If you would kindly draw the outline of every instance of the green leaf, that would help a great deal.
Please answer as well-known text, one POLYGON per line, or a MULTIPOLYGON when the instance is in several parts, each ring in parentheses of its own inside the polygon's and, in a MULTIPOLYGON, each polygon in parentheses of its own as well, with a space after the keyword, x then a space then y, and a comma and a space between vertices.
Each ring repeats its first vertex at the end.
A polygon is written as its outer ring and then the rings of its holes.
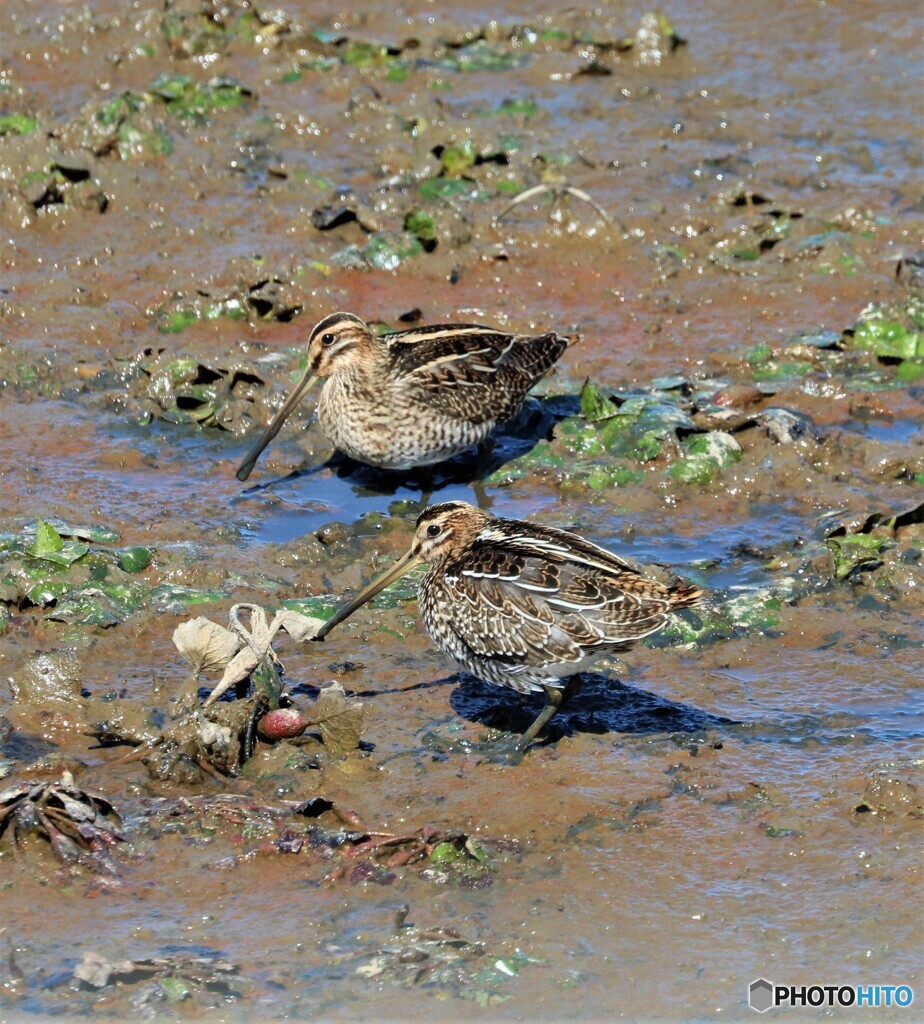
POLYGON ((151 562, 151 550, 142 546, 133 546, 122 549, 116 553, 120 568, 129 573, 137 573, 148 567, 151 562))
POLYGON ((206 100, 213 108, 222 109, 227 109, 239 106, 252 92, 232 78, 218 78, 210 81, 203 90, 206 100))
POLYGON ((126 160, 135 157, 170 155, 173 150, 172 140, 166 132, 160 129, 149 132, 140 131, 128 122, 123 122, 118 129, 118 150, 121 159, 126 160))
POLYGON ((29 134, 37 128, 38 123, 37 118, 28 114, 18 113, 15 113, 0 117, 0 137, 9 134, 24 135, 29 134))
POLYGON ((632 453, 638 461, 643 462, 652 461, 660 456, 664 439, 663 431, 651 430, 645 432, 635 440, 632 453))
POLYGON ((88 588, 84 591, 71 591, 60 599, 54 609, 45 614, 50 619, 76 625, 85 625, 98 626, 106 628, 117 625, 125 618, 126 613, 124 609, 114 607, 114 603, 103 593, 92 588, 88 588))
POLYGON ((331 616, 338 606, 336 601, 327 597, 308 597, 296 599, 289 599, 282 602, 283 607, 296 611, 308 617, 320 618, 325 620, 331 616))
POLYGON ((179 333, 192 324, 197 322, 199 318, 198 313, 193 307, 182 309, 177 309, 158 315, 157 329, 162 333, 179 333))
POLYGON ((76 526, 62 522, 58 528, 59 532, 62 536, 67 536, 96 543, 116 543, 120 537, 119 532, 108 526, 76 526))
POLYGON ((192 77, 188 75, 180 75, 174 76, 164 73, 159 76, 151 86, 150 91, 155 95, 169 102, 178 100, 184 95, 186 91, 194 86, 192 77))
POLYGON ((79 543, 73 540, 64 541, 57 529, 49 522, 39 519, 36 528, 36 542, 25 549, 32 557, 67 567, 84 556, 89 552, 89 546, 84 543, 79 543))
POLYGON ((400 235, 395 233, 388 232, 374 236, 363 249, 363 256, 370 265, 378 269, 387 270, 394 270, 409 258, 422 252, 423 247, 420 241, 414 236, 407 234, 400 235))
POLYGON ((41 558, 61 550, 64 545, 63 539, 55 528, 46 521, 38 518, 36 528, 36 540, 30 551, 35 557, 41 558))
POLYGON ((192 989, 188 982, 181 978, 175 977, 164 977, 159 979, 159 983, 168 1001, 174 1003, 180 1002, 188 998, 192 995, 192 989))
POLYGON ((393 60, 388 63, 388 69, 385 77, 388 81, 395 82, 402 82, 407 79, 410 69, 407 62, 402 60, 393 60))
POLYGON ((680 482, 704 485, 709 483, 715 476, 741 457, 741 449, 738 443, 730 434, 720 431, 714 431, 696 435, 682 442, 685 453, 683 458, 668 468, 669 475, 680 482))
POLYGON ((569 417, 559 423, 555 431, 556 438, 560 440, 569 454, 585 457, 601 456, 606 451, 601 437, 601 433, 593 423, 589 423, 577 417, 569 417))
POLYGON ((471 140, 466 140, 460 144, 443 147, 440 156, 440 162, 446 174, 455 178, 475 164, 477 155, 474 144, 471 140))
POLYGON ((586 463, 577 465, 576 482, 581 483, 591 491, 596 492, 607 490, 613 487, 618 487, 641 483, 644 478, 644 471, 633 469, 626 465, 609 462, 605 464, 596 464, 585 470, 586 463))
POLYGON ((430 864, 445 864, 455 862, 461 858, 462 854, 452 842, 441 842, 434 847, 430 855, 429 860, 430 864))
POLYGON ((175 75, 161 74, 150 87, 150 93, 164 100, 169 110, 182 118, 188 118, 200 121, 210 112, 217 109, 228 109, 240 105, 252 92, 232 78, 215 78, 204 84, 197 83, 190 75, 175 75))
POLYGON ((538 106, 533 99, 523 99, 517 100, 505 99, 499 106, 480 111, 478 116, 487 117, 504 115, 519 116, 529 118, 535 116, 538 112, 538 106))
POLYGON ((133 582, 121 583, 104 581, 99 584, 99 589, 117 605, 119 610, 126 616, 141 607, 144 602, 146 591, 145 587, 140 584, 133 582))
POLYGON ((906 359, 897 367, 896 374, 899 379, 906 382, 914 382, 924 376, 924 360, 913 359, 906 359))
POLYGON ((772 355, 772 347, 767 343, 761 343, 746 350, 745 355, 747 362, 751 365, 757 365, 768 361, 772 355))
POLYGON ((26 595, 29 601, 36 606, 41 607, 54 603, 71 588, 71 584, 65 579, 47 580, 38 583, 28 590, 26 595))
POLYGON ((382 64, 388 56, 387 48, 380 44, 361 42, 346 43, 340 50, 340 57, 344 64, 361 69, 370 68, 382 64))
POLYGON ((96 113, 96 119, 101 125, 109 127, 118 125, 142 106, 142 100, 129 92, 124 92, 105 103, 96 113))
POLYGON ((477 188, 476 183, 460 178, 453 178, 437 177, 422 181, 419 187, 420 195, 426 199, 451 199, 474 192, 477 188))
POLYGON ((35 557, 64 567, 68 567, 89 553, 89 545, 68 540, 62 547, 61 551, 50 551, 42 555, 36 555, 35 557))
POLYGON ((215 602, 225 600, 227 595, 217 590, 199 590, 172 583, 163 583, 154 588, 151 593, 151 600, 154 611, 174 614, 184 612, 188 606, 215 602))
POLYGON ((493 487, 505 485, 537 472, 548 470, 560 471, 565 467, 565 458, 556 452, 548 441, 541 440, 526 454, 503 466, 486 478, 485 483, 493 487))
POLYGON ((593 422, 618 414, 619 408, 612 400, 603 395, 601 391, 587 378, 583 386, 580 397, 581 412, 586 419, 593 422))
POLYGON ((479 39, 457 51, 454 62, 458 70, 465 72, 496 71, 507 71, 523 66, 529 61, 531 55, 502 48, 501 44, 479 39))
POLYGON ((488 866, 492 864, 492 858, 482 842, 473 836, 469 836, 466 841, 465 846, 466 851, 477 861, 488 866))
POLYGON ((425 211, 417 209, 409 213, 405 219, 405 229, 415 236, 424 243, 436 241, 436 234, 434 222, 432 216, 425 211))
POLYGON ((859 322, 855 330, 854 339, 854 346, 873 352, 878 357, 905 360, 924 355, 924 337, 919 332, 907 330, 902 324, 892 320, 873 318, 859 322))
POLYGON ((881 553, 888 544, 882 537, 861 533, 840 537, 830 537, 826 539, 826 545, 831 552, 834 560, 835 576, 836 580, 844 580, 855 571, 876 568, 881 562, 881 553))

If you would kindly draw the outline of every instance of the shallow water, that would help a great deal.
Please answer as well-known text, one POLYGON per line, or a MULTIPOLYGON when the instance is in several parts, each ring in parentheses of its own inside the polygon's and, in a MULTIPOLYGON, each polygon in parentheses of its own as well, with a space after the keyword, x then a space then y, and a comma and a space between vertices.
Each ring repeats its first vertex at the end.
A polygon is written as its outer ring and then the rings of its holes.
MULTIPOLYGON (((742 457, 706 486, 675 483, 657 460, 633 483, 592 489, 574 467, 509 472, 575 408, 584 379, 620 393, 663 376, 755 383, 762 344, 783 364, 795 336, 850 328, 866 304, 904 301, 909 289, 897 264, 920 246, 920 7, 910 3, 791 3, 774 18, 755 0, 664 8, 685 44, 655 65, 609 44, 637 32, 644 6, 543 14, 514 0, 444 15, 429 4, 286 4, 287 28, 255 40, 245 4, 205 18, 197 4, 39 4, 7 0, 0 40, 0 112, 35 115, 36 131, 0 134, 0 215, 6 240, 0 294, 0 531, 33 536, 36 518, 115 528, 121 545, 149 545, 155 557, 138 582, 211 593, 209 604, 148 603, 110 627, 56 622, 53 607, 13 603, 0 650, 0 690, 13 731, 0 742, 0 765, 13 776, 50 750, 78 759, 77 783, 116 802, 132 845, 122 883, 108 889, 46 857, 24 861, 3 848, 3 931, 13 955, 0 992, 0 1020, 289 1020, 748 1020, 748 984, 762 975, 777 984, 911 984, 920 973, 921 523, 912 519, 889 538, 882 567, 836 579, 824 541, 827 524, 910 509, 922 500, 921 378, 897 381, 893 359, 858 377, 821 367, 764 375, 778 390, 769 402, 813 418, 820 440, 776 445, 759 423, 740 430, 742 457), (345 596, 405 550, 420 506, 449 498, 575 530, 597 543, 704 583, 717 606, 776 587, 773 609, 686 643, 671 635, 598 667, 519 767, 497 763, 482 748, 490 730, 522 730, 539 706, 455 672, 422 631, 413 602, 384 596, 319 645, 279 642, 289 691, 307 701, 334 678, 366 704, 363 751, 314 771, 277 767, 261 778, 161 780, 89 734, 102 697, 164 711, 189 674, 170 639, 177 625, 198 613, 223 622, 233 602, 345 596), (465 457, 430 479, 401 480, 335 465, 306 400, 242 487, 233 470, 298 370, 298 353, 316 319, 340 307, 394 328, 417 306, 424 321, 484 321, 522 332, 554 328, 583 336, 540 389, 534 418, 498 439, 489 467, 465 457), (226 791, 267 803, 322 794, 375 830, 404 833, 428 824, 503 842, 487 883, 433 882, 413 864, 391 874, 328 878, 326 861, 255 850, 261 837, 192 812, 165 828, 156 809, 226 791), (169 421, 133 368, 145 348, 219 369, 241 365, 264 380, 230 430, 169 421), (204 1005, 77 985, 72 969, 91 950, 113 960, 191 954, 233 962, 245 978, 240 996, 204 1005), (133 129, 166 134, 170 152, 96 146, 95 112, 125 89, 140 97, 161 74, 235 78, 254 93, 239 105, 184 119, 150 98, 133 129), (337 253, 403 227, 408 202, 433 213, 440 242, 391 269, 340 267, 337 253), (482 192, 424 201, 417 184, 441 172, 435 149, 469 141, 480 159, 466 170, 482 192), (430 42, 485 27, 512 67, 458 72, 430 42), (30 666, 64 652, 78 666, 76 697, 17 700, 30 666), (384 59, 317 69, 309 61, 343 51, 308 34, 319 27, 350 41, 387 42, 409 62, 403 78, 384 59), (438 947, 419 978, 396 966, 427 929, 456 928, 471 959, 437 971, 438 947), (517 191, 556 177, 588 193, 620 222, 608 226, 575 197, 527 203, 492 221, 517 191), (91 171, 77 199, 33 203, 36 172, 81 159, 91 171), (269 277, 297 315, 214 316, 213 300, 239 300, 269 277), (516 42, 496 28, 539 23, 584 34, 575 44, 516 42), (368 222, 317 231, 311 212, 346 203, 368 222), (175 334, 157 328, 198 301, 206 313, 175 334), (534 114, 495 112, 503 100, 535 101, 534 114), (762 217, 789 227, 770 245, 762 217), (407 902, 409 929, 395 929, 395 909, 407 902)), ((851 1009, 849 1020, 912 1020, 910 1011, 851 1009)))

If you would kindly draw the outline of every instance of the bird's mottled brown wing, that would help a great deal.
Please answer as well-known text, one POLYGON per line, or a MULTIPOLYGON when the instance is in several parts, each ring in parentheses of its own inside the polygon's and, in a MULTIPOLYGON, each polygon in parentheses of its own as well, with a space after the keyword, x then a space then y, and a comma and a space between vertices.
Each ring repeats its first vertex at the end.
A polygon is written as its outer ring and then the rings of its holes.
POLYGON ((484 540, 475 542, 466 554, 464 563, 445 567, 441 583, 456 610, 451 627, 473 652, 481 656, 526 659, 531 666, 580 661, 592 653, 626 646, 664 626, 670 610, 670 589, 643 577, 636 570, 612 554, 584 541, 576 550, 573 534, 566 548, 551 531, 544 530, 537 536, 521 535, 497 539, 488 529, 484 540))
POLYGON ((530 388, 555 363, 568 344, 554 333, 528 338, 503 333, 482 325, 449 324, 432 326, 400 332, 381 339, 390 352, 392 377, 404 386, 418 388, 422 398, 435 412, 449 417, 477 422, 506 419, 515 414, 530 388))

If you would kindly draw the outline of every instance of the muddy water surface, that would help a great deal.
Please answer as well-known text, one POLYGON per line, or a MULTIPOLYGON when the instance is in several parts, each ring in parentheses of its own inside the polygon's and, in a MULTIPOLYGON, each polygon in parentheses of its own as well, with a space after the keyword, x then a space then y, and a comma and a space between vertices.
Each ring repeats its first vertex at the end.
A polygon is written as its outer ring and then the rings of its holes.
MULTIPOLYGON (((920 11, 914 3, 738 3, 676 4, 652 21, 640 5, 538 10, 514 0, 445 13, 431 5, 136 3, 47 4, 6 0, 0 28, 0 515, 1 785, 61 780, 107 795, 123 819, 117 876, 53 851, 42 834, 2 837, 3 1020, 210 1020, 747 1020, 748 983, 761 976, 783 984, 920 984, 921 646, 924 350, 920 290, 920 11), (706 585, 710 603, 620 662, 601 664, 520 766, 493 760, 484 742, 523 728, 538 708, 456 672, 423 633, 408 586, 364 609, 320 647, 279 636, 287 689, 307 709, 333 679, 364 707, 360 749, 338 757, 318 741, 285 748, 262 744, 241 774, 130 755, 164 730, 190 677, 171 635, 196 614, 223 624, 236 601, 322 613, 405 550, 416 514, 429 499, 463 498, 502 515, 535 517, 706 585), (521 332, 555 329, 582 336, 482 464, 466 456, 428 476, 392 477, 337 464, 305 401, 243 487, 233 471, 298 374, 310 326, 338 308, 394 329, 416 321, 483 321, 521 332), (344 836, 414 836, 453 835, 454 862, 436 840, 402 862, 344 836), (331 802, 310 842, 293 805, 320 796, 331 802), (63 547, 41 546, 37 521, 53 522, 63 547), (550 189, 505 211, 516 195, 540 183, 550 189), (86 970, 88 954, 112 969, 106 977, 86 970)), ((912 1019, 909 1009, 831 1011, 850 1020, 912 1019)))

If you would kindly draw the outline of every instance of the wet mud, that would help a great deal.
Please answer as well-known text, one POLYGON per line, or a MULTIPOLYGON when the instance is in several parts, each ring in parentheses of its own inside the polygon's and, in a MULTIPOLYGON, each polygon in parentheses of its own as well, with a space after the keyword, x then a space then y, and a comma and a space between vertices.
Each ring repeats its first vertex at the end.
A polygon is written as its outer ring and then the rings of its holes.
MULTIPOLYGON (((749 983, 914 986, 920 969, 921 661, 924 642, 924 309, 919 137, 920 13, 915 4, 791 3, 778 19, 757 2, 538 11, 515 1, 448 14, 427 4, 98 3, 49 5, 6 0, 0 28, 0 808, 0 1020, 682 1020, 747 1019, 749 983), (438 653, 417 618, 413 578, 392 587, 318 645, 306 627, 405 551, 422 506, 452 498, 575 531, 646 566, 705 586, 709 599, 622 659, 599 663, 519 766, 495 757, 495 743, 525 729, 539 705, 466 676, 438 653), (554 329, 580 338, 492 447, 424 473, 381 473, 336 459, 305 400, 243 486, 234 471, 305 365, 304 342, 317 319, 344 308, 381 330, 439 321, 487 322, 521 334, 554 329)), ((906 1010, 852 1008, 850 1020, 910 1019, 906 1010)))

